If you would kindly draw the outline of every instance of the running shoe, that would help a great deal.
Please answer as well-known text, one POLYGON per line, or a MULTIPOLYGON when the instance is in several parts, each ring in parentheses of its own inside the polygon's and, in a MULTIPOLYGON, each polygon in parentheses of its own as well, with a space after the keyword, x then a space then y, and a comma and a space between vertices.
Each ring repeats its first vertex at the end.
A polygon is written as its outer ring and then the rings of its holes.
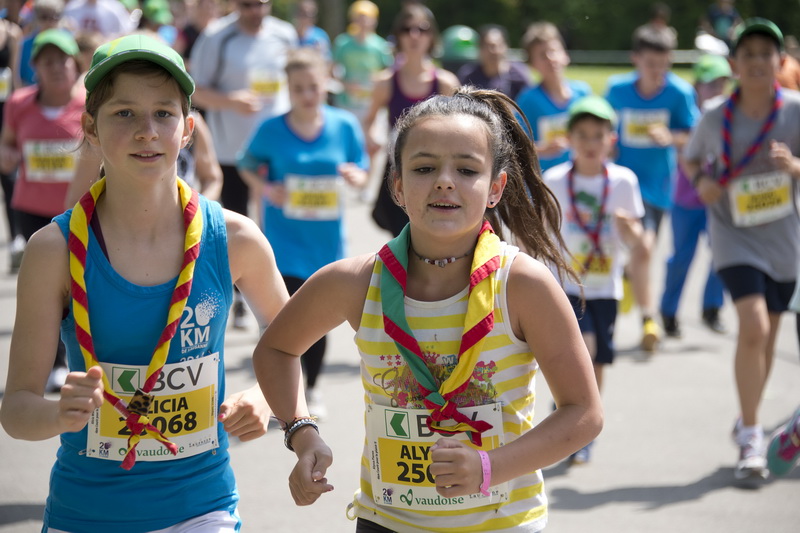
POLYGON ((672 316, 662 315, 662 320, 664 328, 664 332, 667 337, 680 338, 682 334, 679 324, 676 317, 672 316))
POLYGON ((707 308, 709 309, 704 309, 702 314, 703 322, 709 329, 716 333, 723 334, 728 332, 727 328, 721 321, 719 315, 719 308, 707 308))
POLYGON ((800 458, 800 408, 799 407, 789 422, 774 433, 770 441, 767 452, 767 466, 770 472, 777 476, 783 476, 790 472, 795 466, 800 458))
POLYGON ((763 434, 760 430, 751 432, 746 435, 741 429, 736 432, 735 439, 739 447, 739 457, 734 472, 735 479, 739 481, 749 481, 758 482, 764 480, 768 477, 767 462, 763 448, 763 434))
POLYGON ((643 335, 641 343, 642 349, 648 352, 654 352, 661 336, 660 326, 651 318, 647 317, 643 322, 643 335))

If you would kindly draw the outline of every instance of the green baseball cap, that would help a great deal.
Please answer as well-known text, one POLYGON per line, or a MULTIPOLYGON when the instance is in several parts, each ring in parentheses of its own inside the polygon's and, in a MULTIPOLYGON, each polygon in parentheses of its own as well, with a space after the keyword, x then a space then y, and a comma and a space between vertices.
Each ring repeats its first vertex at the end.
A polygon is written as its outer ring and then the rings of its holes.
POLYGON ((455 25, 448 28, 442 33, 443 53, 443 59, 458 60, 475 60, 478 56, 478 43, 479 37, 477 31, 467 26, 461 25, 455 25))
POLYGON ((71 32, 62 29, 52 28, 43 31, 36 35, 33 42, 33 46, 31 55, 31 59, 34 60, 46 45, 51 45, 55 46, 69 56, 74 56, 78 54, 79 50, 77 43, 71 32))
POLYGON ((577 117, 584 115, 590 115, 600 119, 608 121, 615 127, 617 120, 617 114, 609 103, 605 98, 595 95, 589 95, 576 100, 568 109, 568 117, 567 128, 570 129, 573 125, 577 117))
POLYGON ((727 58, 718 55, 708 54, 700 57, 693 67, 693 74, 697 82, 702 83, 709 83, 720 78, 729 78, 733 75, 727 58))
POLYGON ((764 18, 756 17, 747 19, 734 28, 731 52, 732 55, 738 46, 742 38, 752 34, 761 34, 769 37, 776 41, 779 50, 783 52, 784 46, 784 38, 782 33, 778 26, 771 21, 764 18))
POLYGON ((195 88, 195 82, 187 72, 182 58, 179 53, 169 46, 155 38, 139 34, 133 34, 116 39, 99 47, 94 53, 90 69, 86 75, 84 82, 87 94, 94 90, 98 84, 112 69, 123 63, 136 60, 150 61, 164 68, 173 76, 185 94, 190 98, 195 88))

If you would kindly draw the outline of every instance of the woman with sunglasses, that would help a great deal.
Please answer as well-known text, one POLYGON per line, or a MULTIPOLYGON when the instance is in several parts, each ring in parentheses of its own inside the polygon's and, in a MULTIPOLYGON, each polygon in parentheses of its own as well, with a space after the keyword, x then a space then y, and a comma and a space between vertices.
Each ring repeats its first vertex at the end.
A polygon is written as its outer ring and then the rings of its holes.
MULTIPOLYGON (((392 34, 395 40, 396 52, 395 65, 379 75, 373 91, 371 106, 364 120, 364 131, 367 137, 367 147, 370 155, 374 155, 381 147, 371 132, 376 116, 381 109, 387 108, 390 131, 394 130, 395 123, 405 110, 435 94, 451 95, 460 84, 455 74, 437 67, 431 59, 431 53, 438 40, 438 31, 433 13, 425 6, 418 4, 404 6, 394 20, 392 34)), ((382 228, 397 236, 409 220, 405 211, 394 203, 387 185, 382 183, 372 214, 374 220, 382 228)))

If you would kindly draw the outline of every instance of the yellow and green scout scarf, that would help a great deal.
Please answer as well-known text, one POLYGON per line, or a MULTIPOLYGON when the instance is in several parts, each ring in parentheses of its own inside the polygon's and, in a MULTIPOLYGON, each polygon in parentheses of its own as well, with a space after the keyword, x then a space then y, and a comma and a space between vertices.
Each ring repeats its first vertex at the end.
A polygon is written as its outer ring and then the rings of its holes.
POLYGON ((398 236, 383 247, 378 254, 384 265, 381 274, 381 301, 385 331, 394 341, 397 348, 416 379, 426 407, 432 411, 427 423, 429 430, 449 436, 465 431, 474 445, 481 446, 481 433, 493 427, 488 422, 471 419, 459 412, 451 399, 466 388, 479 357, 486 337, 494 325, 494 302, 495 290, 493 273, 500 267, 500 240, 494 233, 488 221, 484 221, 473 257, 470 273, 468 304, 456 366, 448 377, 439 385, 424 362, 421 349, 407 321, 404 300, 406 289, 410 241, 410 225, 406 226, 398 236), (455 425, 442 425, 447 420, 455 421, 455 425))
MULTIPOLYGON (((198 212, 198 194, 180 179, 176 179, 182 206, 185 234, 182 266, 170 302, 167 324, 161 334, 148 367, 145 382, 127 405, 113 392, 105 375, 103 376, 104 396, 125 418, 127 427, 130 431, 128 450, 121 465, 123 469, 130 470, 136 462, 135 449, 144 433, 149 432, 173 454, 177 455, 177 447, 151 423, 148 413, 152 397, 149 393, 156 383, 167 358, 171 341, 175 334, 186 302, 190 294, 196 260, 199 254, 203 225, 202 214, 198 212)), ((89 236, 89 224, 94 213, 97 201, 105 189, 107 181, 103 178, 93 185, 75 206, 70 217, 68 245, 70 256, 71 293, 78 340, 87 369, 100 363, 94 349, 89 319, 89 304, 85 280, 86 261, 89 236)))

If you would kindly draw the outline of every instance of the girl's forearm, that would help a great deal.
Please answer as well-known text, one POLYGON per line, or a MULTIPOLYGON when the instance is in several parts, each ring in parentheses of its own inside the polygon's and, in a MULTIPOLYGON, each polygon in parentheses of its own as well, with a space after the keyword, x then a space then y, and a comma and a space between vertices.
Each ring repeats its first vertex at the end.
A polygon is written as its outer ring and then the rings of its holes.
POLYGON ((0 420, 4 429, 12 438, 33 441, 45 440, 61 434, 58 422, 58 402, 46 399, 28 390, 19 390, 5 394, 0 410, 0 420))

